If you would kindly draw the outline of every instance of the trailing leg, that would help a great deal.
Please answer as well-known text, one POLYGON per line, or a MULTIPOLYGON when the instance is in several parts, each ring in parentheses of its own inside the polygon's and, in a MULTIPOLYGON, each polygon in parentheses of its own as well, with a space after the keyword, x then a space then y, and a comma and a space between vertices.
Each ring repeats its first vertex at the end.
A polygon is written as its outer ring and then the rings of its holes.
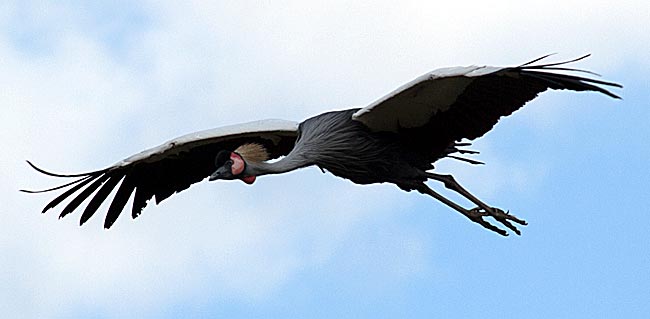
MULTIPOLYGON (((416 184, 411 187, 423 194, 429 195, 464 215, 472 221, 479 224, 485 228, 495 232, 503 236, 508 236, 508 233, 504 230, 497 227, 484 220, 483 217, 488 216, 494 217, 487 212, 482 210, 474 209, 468 210, 439 194, 430 188, 426 184, 422 183, 420 184, 416 184)), ((515 227, 515 231, 517 234, 521 234, 515 227)), ((503 223, 503 221, 496 219, 500 222, 503 223)), ((507 226, 509 225, 503 224, 507 226)))
POLYGON ((527 222, 498 208, 487 205, 461 186, 451 175, 444 175, 426 172, 426 177, 442 182, 445 186, 447 188, 456 192, 475 204, 477 207, 471 210, 477 213, 482 213, 491 216, 520 236, 520 231, 509 221, 522 225, 527 225, 527 222))

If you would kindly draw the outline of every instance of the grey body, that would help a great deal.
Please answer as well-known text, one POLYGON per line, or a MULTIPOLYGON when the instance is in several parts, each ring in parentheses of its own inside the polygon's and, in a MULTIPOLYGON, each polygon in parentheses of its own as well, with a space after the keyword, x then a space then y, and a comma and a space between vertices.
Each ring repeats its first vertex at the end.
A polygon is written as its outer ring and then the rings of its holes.
POLYGON ((238 179, 251 184, 257 176, 282 173, 312 165, 358 184, 392 183, 407 191, 414 190, 437 199, 485 228, 503 235, 508 233, 483 219, 489 216, 515 233, 521 233, 512 223, 526 225, 525 221, 494 207, 487 205, 460 186, 451 175, 441 175, 431 172, 435 161, 447 157, 475 164, 479 162, 454 155, 475 152, 458 149, 469 144, 460 141, 478 138, 491 130, 501 117, 508 116, 546 89, 599 92, 614 98, 619 97, 598 85, 622 87, 618 84, 559 72, 589 72, 559 66, 588 57, 584 57, 568 62, 534 65, 539 59, 514 67, 494 67, 476 66, 439 69, 421 76, 364 108, 323 113, 299 123, 277 120, 250 123, 190 134, 137 154, 104 169, 88 173, 67 175, 50 173, 30 164, 41 173, 53 176, 79 178, 69 183, 41 191, 26 191, 33 193, 47 192, 64 188, 69 188, 45 206, 43 213, 72 197, 61 213, 62 217, 72 212, 87 198, 91 198, 81 217, 81 225, 89 219, 117 186, 115 195, 107 212, 104 228, 111 227, 133 193, 132 217, 137 218, 150 199, 155 197, 157 203, 203 179, 238 179), (458 193, 477 206, 472 209, 466 209, 437 193, 424 183, 429 180, 440 181, 447 188, 458 193), (248 157, 237 152, 249 152, 248 157), (278 161, 268 161, 280 157, 278 161))
POLYGON ((388 182, 396 183, 400 181, 417 179, 425 180, 422 170, 413 166, 409 159, 417 157, 412 150, 404 149, 397 134, 388 132, 376 133, 371 131, 363 124, 352 119, 351 115, 359 109, 352 109, 343 111, 327 112, 308 119, 301 123, 299 127, 299 136, 294 149, 285 157, 290 161, 296 158, 303 165, 315 165, 337 176, 348 179, 358 184, 364 184, 388 182))
POLYGON ((430 156, 435 139, 428 139, 429 143, 408 143, 413 134, 388 132, 374 132, 361 122, 353 119, 351 115, 361 110, 357 108, 323 113, 308 119, 299 124, 297 141, 290 153, 278 161, 271 163, 248 163, 245 173, 256 176, 282 173, 308 166, 314 165, 339 177, 348 179, 357 184, 393 183, 406 190, 413 190, 412 184, 425 181, 429 178, 426 171, 434 168, 432 162, 458 152, 476 153, 469 151, 462 151, 457 148, 458 143, 448 142, 435 152, 438 156, 430 156))

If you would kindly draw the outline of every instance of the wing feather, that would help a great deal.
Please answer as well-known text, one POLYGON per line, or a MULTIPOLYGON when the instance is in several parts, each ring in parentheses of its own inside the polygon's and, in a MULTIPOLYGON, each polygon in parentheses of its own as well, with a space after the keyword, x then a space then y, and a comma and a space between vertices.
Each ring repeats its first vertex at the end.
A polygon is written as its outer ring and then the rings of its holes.
POLYGON ((141 185, 136 188, 134 198, 132 206, 132 215, 131 215, 133 219, 137 218, 141 213, 144 208, 147 204, 148 200, 152 198, 154 194, 151 189, 151 187, 146 187, 145 185, 141 185))
MULTIPOLYGON (((42 211, 42 213, 44 213, 48 210, 55 207, 56 206, 72 194, 80 189, 89 183, 94 179, 90 177, 87 178, 81 179, 80 178, 80 183, 69 189, 65 192, 55 198, 46 205, 42 211)), ((57 189, 59 188, 54 188, 50 190, 53 190, 57 189)), ((65 186, 68 186, 72 184, 69 184, 65 186)))
POLYGON ((110 228, 116 220, 122 211, 135 188, 135 184, 133 179, 133 175, 126 175, 116 193, 107 212, 104 225, 105 228, 110 228))
POLYGON ((131 212, 132 219, 138 217, 150 199, 155 197, 157 204, 176 193, 186 189, 207 177, 215 170, 214 159, 221 150, 234 150, 243 144, 252 143, 263 146, 268 152, 271 159, 288 154, 292 149, 298 134, 298 124, 290 121, 276 120, 265 120, 192 133, 169 141, 159 146, 144 151, 127 158, 105 169, 93 172, 78 174, 57 174, 46 171, 27 161, 35 170, 49 176, 78 179, 59 186, 39 191, 22 190, 29 193, 46 192, 68 188, 65 192, 55 198, 45 206, 43 213, 60 204, 68 198, 72 198, 62 211, 59 217, 64 217, 78 208, 86 199, 91 198, 83 212, 80 221, 81 225, 91 218, 121 181, 108 209, 104 224, 105 228, 110 228, 119 216, 133 193, 135 192, 131 212))
MULTIPOLYGON (((62 211, 59 216, 60 219, 64 217, 73 211, 98 188, 105 182, 109 175, 103 175, 98 178, 93 180, 95 181, 83 190, 80 194, 73 198, 70 202, 62 211)), ((66 197, 70 195, 69 193, 66 197)))
POLYGON ((602 86, 623 87, 615 83, 565 73, 570 72, 595 73, 560 66, 586 58, 589 55, 569 61, 537 65, 532 64, 547 57, 543 57, 517 67, 484 67, 476 66, 439 69, 420 77, 353 114, 353 119, 363 123, 372 130, 379 132, 384 131, 397 133, 402 136, 405 143, 416 149, 428 153, 429 158, 434 161, 444 155, 444 150, 455 141, 478 138, 491 130, 501 117, 509 115, 547 89, 600 92, 614 98, 621 98, 602 86))
POLYGON ((83 225, 89 218, 93 216, 100 206, 106 199, 110 193, 119 182, 125 175, 119 175, 111 174, 112 172, 107 173, 108 177, 106 181, 99 189, 93 198, 89 202, 80 219, 80 225, 83 225))

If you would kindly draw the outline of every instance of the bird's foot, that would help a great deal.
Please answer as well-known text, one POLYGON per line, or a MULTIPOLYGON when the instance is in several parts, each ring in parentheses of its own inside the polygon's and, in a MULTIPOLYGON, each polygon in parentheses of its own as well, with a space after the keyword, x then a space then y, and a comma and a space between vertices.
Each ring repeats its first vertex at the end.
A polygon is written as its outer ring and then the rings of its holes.
POLYGON ((522 225, 527 225, 526 221, 518 218, 515 216, 498 208, 491 207, 487 210, 483 208, 478 207, 468 210, 466 216, 471 220, 492 231, 504 236, 508 236, 508 232, 495 226, 483 219, 483 217, 490 216, 514 232, 518 235, 522 234, 512 222, 522 225))

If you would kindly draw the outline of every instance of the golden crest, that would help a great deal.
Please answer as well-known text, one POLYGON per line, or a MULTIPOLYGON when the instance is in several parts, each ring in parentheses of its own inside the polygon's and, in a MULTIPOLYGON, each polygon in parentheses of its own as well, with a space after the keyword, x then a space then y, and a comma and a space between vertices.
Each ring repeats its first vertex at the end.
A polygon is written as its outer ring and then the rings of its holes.
POLYGON ((248 143, 240 146, 234 151, 242 156, 246 161, 259 162, 265 161, 269 159, 269 154, 262 144, 255 143, 248 143))

